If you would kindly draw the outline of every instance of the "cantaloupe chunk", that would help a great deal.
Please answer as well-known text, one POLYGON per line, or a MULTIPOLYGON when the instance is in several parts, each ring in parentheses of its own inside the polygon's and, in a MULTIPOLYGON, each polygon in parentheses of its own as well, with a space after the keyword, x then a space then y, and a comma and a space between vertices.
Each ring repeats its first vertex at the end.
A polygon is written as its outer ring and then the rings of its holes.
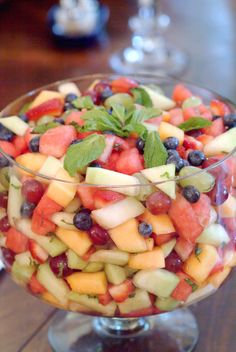
POLYGON ((56 231, 56 236, 70 248, 77 254, 82 257, 88 250, 91 247, 92 243, 87 233, 88 232, 77 230, 69 230, 61 228, 58 227, 56 231))
POLYGON ((132 253, 144 252, 147 251, 147 246, 146 242, 144 238, 138 231, 138 222, 136 219, 132 219, 108 231, 110 236, 117 247, 121 250, 132 253))
POLYGON ((152 225, 153 231, 155 234, 159 235, 171 233, 175 232, 175 229, 173 224, 170 218, 167 214, 163 214, 155 215, 151 214, 148 210, 144 210, 146 211, 140 216, 139 217, 140 220, 148 223, 152 225))
POLYGON ((184 140, 184 131, 177 127, 167 122, 162 121, 159 127, 159 130, 158 130, 161 140, 164 140, 169 137, 175 137, 179 140, 179 144, 182 145, 184 140))
MULTIPOLYGON (((28 169, 33 171, 34 172, 38 172, 44 163, 47 158, 47 156, 39 153, 26 153, 19 156, 15 159, 17 163, 28 169)), ((22 173, 28 175, 30 175, 31 174, 22 170, 18 170, 22 173)))
POLYGON ((231 269, 230 267, 226 267, 221 271, 217 272, 214 274, 210 275, 208 279, 207 280, 208 283, 213 285, 215 288, 219 288, 224 281, 230 273, 231 269))
POLYGON ((63 304, 58 301, 50 292, 46 291, 41 294, 41 298, 46 301, 50 304, 51 304, 57 307, 58 308, 67 310, 68 309, 68 305, 67 304, 63 304))
POLYGON ((202 283, 206 280, 219 259, 218 253, 215 247, 211 245, 205 244, 199 244, 192 254, 191 255, 184 264, 183 268, 184 272, 190 276, 196 281, 201 284, 202 283))
POLYGON ((45 90, 44 90, 40 92, 33 101, 30 107, 31 108, 33 108, 37 106, 42 104, 43 103, 52 99, 54 99, 58 98, 64 101, 63 93, 62 95, 60 92, 45 90))
POLYGON ((103 272, 90 273, 78 272, 71 275, 66 278, 67 281, 72 290, 72 291, 83 294, 89 294, 93 295, 100 294, 105 294, 107 291, 107 282, 105 273, 102 271, 103 272))
MULTIPOLYGON (((65 208, 69 203, 73 200, 76 193, 76 184, 71 184, 53 180, 50 184, 47 190, 47 196, 58 204, 65 208)), ((61 179, 65 181, 73 182, 77 182, 77 179, 69 176, 68 172, 65 169, 61 168, 58 171, 55 176, 57 179, 61 179)))
POLYGON ((217 207, 217 212, 221 218, 226 218, 235 217, 236 215, 236 198, 230 195, 229 195, 227 199, 224 203, 217 207))
POLYGON ((151 251, 150 251, 143 253, 135 254, 131 255, 128 264, 129 267, 133 269, 151 269, 164 268, 165 266, 165 261, 164 254, 161 248, 156 247, 151 251))

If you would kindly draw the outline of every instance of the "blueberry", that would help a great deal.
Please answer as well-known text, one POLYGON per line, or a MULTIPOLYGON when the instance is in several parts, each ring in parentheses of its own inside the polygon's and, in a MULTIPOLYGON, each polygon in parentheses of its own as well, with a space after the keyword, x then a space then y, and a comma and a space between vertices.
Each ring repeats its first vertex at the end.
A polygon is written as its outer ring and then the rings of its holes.
POLYGON ((182 191, 182 193, 184 197, 187 201, 191 203, 195 203, 199 200, 200 196, 200 192, 193 186, 189 185, 189 186, 184 187, 182 191))
POLYGON ((32 138, 29 143, 29 150, 32 152, 38 152, 39 150, 40 136, 39 136, 32 138))
POLYGON ((28 116, 27 118, 26 114, 19 114, 19 117, 22 121, 27 122, 28 122, 28 116))
POLYGON ((173 150, 174 148, 174 150, 178 147, 179 143, 178 139, 175 137, 169 137, 165 139, 163 143, 164 143, 165 148, 169 150, 173 150))
POLYGON ((184 166, 184 167, 189 166, 189 162, 187 160, 183 159, 182 158, 184 166))
POLYGON ((101 164, 98 162, 94 161, 90 163, 89 167, 93 167, 102 168, 101 164))
POLYGON ((179 156, 174 155, 170 155, 172 156, 169 156, 167 160, 167 164, 175 164, 176 170, 176 172, 179 172, 185 165, 184 160, 178 155, 179 156))
POLYGON ((112 131, 107 130, 107 131, 102 132, 105 134, 111 135, 115 135, 116 134, 112 131))
POLYGON ((195 130, 187 131, 186 133, 187 135, 192 137, 195 138, 196 138, 203 134, 201 130, 197 129, 195 130))
POLYGON ((188 162, 193 166, 200 166, 205 160, 205 156, 203 152, 196 150, 192 151, 188 154, 188 162))
POLYGON ((92 227, 93 223, 91 218, 90 213, 82 211, 78 211, 80 212, 76 213, 73 219, 73 222, 76 228, 78 228, 80 230, 84 231, 88 230, 92 227))
POLYGON ((136 148, 138 149, 140 153, 143 153, 144 151, 145 142, 142 138, 138 138, 136 142, 136 148))
POLYGON ((83 139, 76 139, 72 141, 70 145, 77 144, 83 141, 83 139))
POLYGON ((230 129, 231 128, 236 127, 236 113, 230 113, 232 114, 225 115, 223 119, 224 123, 224 125, 230 129))
POLYGON ((218 119, 222 117, 219 115, 213 115, 212 120, 213 121, 218 119))
POLYGON ((24 201, 21 206, 20 210, 22 217, 30 218, 31 217, 36 206, 35 204, 25 201, 24 201))
POLYGON ((71 103, 79 97, 77 95, 73 93, 70 93, 66 95, 65 100, 66 103, 71 103))
POLYGON ((72 103, 66 102, 64 105, 64 111, 72 110, 75 109, 75 108, 72 103))
POLYGON ((0 140, 2 140, 11 142, 14 137, 14 133, 10 131, 10 130, 6 128, 1 124, 0 125, 0 140))
POLYGON ((66 124, 65 123, 65 122, 63 118, 57 118, 53 121, 62 125, 66 124))
POLYGON ((107 88, 104 89, 103 92, 102 92, 100 97, 102 101, 106 100, 108 98, 113 95, 113 93, 111 89, 107 87, 107 88))
POLYGON ((179 153, 175 150, 174 149, 171 149, 167 150, 167 151, 169 158, 170 156, 174 156, 179 157, 179 153))
POLYGON ((138 229, 139 233, 143 236, 145 237, 149 237, 152 233, 153 232, 152 225, 145 222, 143 222, 139 224, 138 229))
POLYGON ((6 167, 9 166, 10 162, 9 161, 5 156, 1 155, 0 156, 0 168, 6 167))

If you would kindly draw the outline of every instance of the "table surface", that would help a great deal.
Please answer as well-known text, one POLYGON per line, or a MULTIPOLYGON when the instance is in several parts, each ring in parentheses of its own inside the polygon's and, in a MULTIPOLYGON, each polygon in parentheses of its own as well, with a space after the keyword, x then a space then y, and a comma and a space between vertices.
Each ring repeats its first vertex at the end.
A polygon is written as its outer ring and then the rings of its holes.
MULTIPOLYGON (((46 25, 46 14, 49 8, 56 1, 38 0, 15 0, 0 13, 0 106, 2 107, 21 94, 34 88, 56 80, 94 72, 110 72, 108 60, 111 53, 127 44, 129 40, 129 33, 127 27, 127 18, 136 11, 136 2, 132 0, 120 1, 104 0, 103 3, 110 5, 111 15, 108 26, 108 35, 101 44, 85 50, 74 49, 70 50, 60 49, 53 44, 46 25)), ((217 7, 215 0, 180 0, 176 1, 166 0, 163 4, 163 10, 171 16, 172 24, 167 34, 167 38, 174 44, 190 54, 190 67, 183 77, 212 89, 236 101, 236 82, 235 78, 236 66, 236 0, 217 0, 217 7)), ((5 273, 0 273, 0 351, 8 352, 23 351, 50 351, 47 341, 46 331, 49 323, 48 319, 54 314, 54 309, 32 297, 16 286, 5 273)), ((235 325, 236 303, 236 287, 235 283, 236 275, 232 275, 230 280, 212 297, 205 300, 192 308, 199 322, 200 332, 200 338, 195 352, 227 352, 236 350, 235 325)))

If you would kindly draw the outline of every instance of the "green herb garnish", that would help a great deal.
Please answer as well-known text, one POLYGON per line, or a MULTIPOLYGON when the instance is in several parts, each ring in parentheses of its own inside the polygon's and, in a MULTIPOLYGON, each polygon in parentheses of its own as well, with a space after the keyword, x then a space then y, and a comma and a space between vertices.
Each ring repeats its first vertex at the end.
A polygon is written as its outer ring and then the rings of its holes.
POLYGON ((10 184, 14 189, 18 190, 22 187, 18 185, 18 186, 12 183, 10 184))
POLYGON ((197 245, 194 250, 194 253, 198 261, 200 262, 200 258, 199 257, 202 252, 202 249, 197 245))
POLYGON ((126 120, 126 110, 124 106, 120 104, 112 104, 111 109, 112 107, 112 116, 113 116, 119 120, 120 121, 123 126, 126 120))
POLYGON ((167 160, 168 154, 162 142, 158 133, 158 132, 153 131, 148 134, 145 145, 144 149, 144 153, 145 167, 149 168, 157 166, 165 165, 167 160))
POLYGON ((94 108, 94 104, 90 96, 82 96, 84 97, 80 97, 72 101, 72 104, 75 108, 80 109, 86 109, 90 110, 94 108))
POLYGON ((189 131, 197 129, 199 129, 211 126, 212 124, 212 122, 204 118, 200 117, 193 117, 184 122, 177 126, 181 129, 186 132, 189 131))
POLYGON ((160 175, 160 177, 164 177, 169 179, 170 178, 170 174, 166 171, 166 172, 160 175))
POLYGON ((69 225, 73 225, 73 223, 70 223, 66 221, 63 219, 62 218, 61 222, 66 224, 69 225))
POLYGON ((64 168, 69 172, 70 176, 74 176, 79 168, 80 169, 86 166, 91 162, 97 159, 101 155, 104 150, 106 145, 105 140, 105 136, 96 134, 92 134, 84 139, 81 143, 71 145, 67 150, 64 162, 64 168))
POLYGON ((135 88, 131 89, 131 93, 133 94, 135 101, 135 103, 142 105, 146 107, 151 107, 153 106, 152 101, 149 95, 144 88, 138 87, 139 88, 135 88))
POLYGON ((34 128, 33 133, 43 134, 44 133, 50 129, 60 126, 61 125, 57 122, 50 122, 48 123, 39 125, 34 128))
POLYGON ((185 282, 189 284, 192 288, 192 292, 196 291, 198 289, 198 285, 195 283, 189 278, 185 278, 185 282))

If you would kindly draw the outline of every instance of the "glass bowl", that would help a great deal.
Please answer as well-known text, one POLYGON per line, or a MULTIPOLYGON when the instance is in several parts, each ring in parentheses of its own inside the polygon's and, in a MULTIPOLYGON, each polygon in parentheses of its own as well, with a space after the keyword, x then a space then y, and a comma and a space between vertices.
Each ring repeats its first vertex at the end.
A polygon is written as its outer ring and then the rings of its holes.
MULTIPOLYGON (((158 342, 161 351, 170 351, 172 347, 182 351, 190 351, 195 346, 198 335, 197 322, 187 307, 214 293, 228 276, 236 261, 235 243, 236 239, 236 189, 236 168, 235 149, 229 154, 221 154, 204 168, 187 175, 179 176, 151 184, 142 180, 137 184, 83 184, 80 179, 47 176, 38 172, 47 157, 35 153, 26 163, 20 163, 10 157, 1 149, 2 157, 6 161, 0 170, 0 183, 1 191, 7 199, 1 209, 1 231, 0 244, 5 267, 15 282, 43 301, 69 313, 59 312, 49 330, 49 342, 55 351, 117 351, 121 348, 125 351, 136 349, 140 351, 154 351, 158 342), (100 243, 92 241, 87 232, 78 230, 73 224, 74 215, 81 205, 81 199, 88 197, 93 200, 89 194, 91 187, 102 192, 107 189, 127 195, 102 214, 102 219, 92 213, 97 222, 101 225, 105 216, 106 230, 95 235, 103 239, 100 243), (35 179, 41 183, 43 192, 51 186, 50 198, 44 195, 36 217, 30 219, 22 215, 21 207, 24 199, 22 195, 22 184, 29 179, 35 179), (144 210, 146 199, 162 186, 176 188, 178 206, 167 214, 153 215, 144 210), (201 201, 191 206, 180 195, 181 188, 196 183, 201 186, 201 201), (139 220, 151 223, 154 232, 151 238, 140 237, 135 229, 139 220), (130 225, 122 227, 121 217, 130 225), (68 195, 73 194, 71 203, 66 201, 68 195), (188 239, 179 236, 178 232, 184 233, 188 239), (42 225, 45 231, 41 232, 42 225)), ((96 80, 113 79, 119 76, 112 74, 95 74, 57 82, 31 92, 14 101, 1 111, 0 117, 18 115, 37 95, 42 90, 57 90, 63 83, 74 82, 83 93, 96 80)), ((169 97, 178 80, 166 76, 134 75, 128 76, 144 84, 157 84, 169 97)), ((188 83, 184 84, 196 96, 200 96, 206 105, 213 99, 218 99, 226 104, 230 112, 235 112, 235 107, 233 103, 213 92, 188 83)))

